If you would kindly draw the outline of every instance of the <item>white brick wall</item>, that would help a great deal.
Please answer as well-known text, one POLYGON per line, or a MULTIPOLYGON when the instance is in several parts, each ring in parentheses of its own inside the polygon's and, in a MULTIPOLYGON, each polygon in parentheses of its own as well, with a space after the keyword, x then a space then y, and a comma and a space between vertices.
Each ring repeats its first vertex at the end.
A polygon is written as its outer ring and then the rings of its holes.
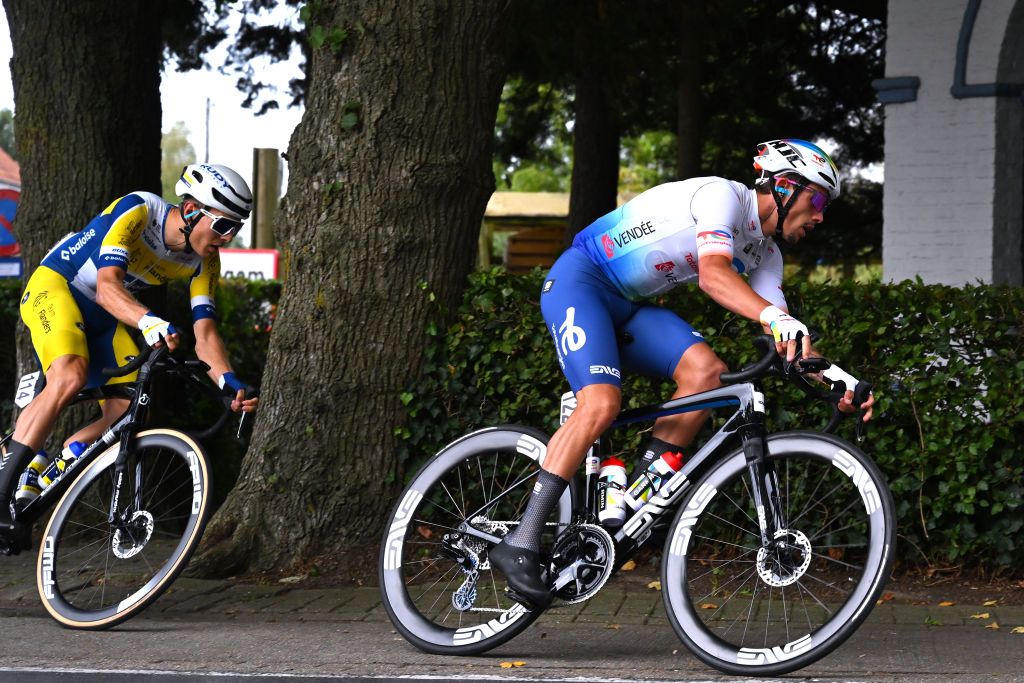
MULTIPOLYGON (((997 149, 1005 142, 997 137, 997 97, 955 99, 949 91, 953 84, 957 42, 967 0, 899 0, 889 2, 886 77, 917 76, 921 82, 916 101, 886 105, 885 178, 883 252, 885 280, 898 281, 919 276, 927 283, 961 284, 1014 278, 1020 285, 1020 208, 1013 217, 1002 217, 997 231, 994 206, 1007 186, 1005 158, 997 169, 997 149)), ((969 85, 996 82, 1008 19, 1017 0, 982 0, 971 41, 966 80, 969 85)), ((1018 144, 1015 154, 1018 159, 1024 151, 1018 144)), ((1016 186, 1019 195, 1022 185, 1018 179, 1016 186)))

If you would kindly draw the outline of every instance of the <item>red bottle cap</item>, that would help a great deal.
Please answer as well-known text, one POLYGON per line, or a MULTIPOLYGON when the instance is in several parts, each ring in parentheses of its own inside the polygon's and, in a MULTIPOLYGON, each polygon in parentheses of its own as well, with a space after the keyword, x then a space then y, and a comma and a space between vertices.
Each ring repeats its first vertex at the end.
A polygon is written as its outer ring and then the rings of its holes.
POLYGON ((623 467, 625 466, 623 462, 617 458, 612 456, 602 462, 601 465, 602 468, 608 466, 616 466, 623 467))
POLYGON ((676 453, 666 452, 661 455, 661 459, 665 461, 672 471, 678 471, 681 469, 683 462, 683 457, 682 453, 676 453))

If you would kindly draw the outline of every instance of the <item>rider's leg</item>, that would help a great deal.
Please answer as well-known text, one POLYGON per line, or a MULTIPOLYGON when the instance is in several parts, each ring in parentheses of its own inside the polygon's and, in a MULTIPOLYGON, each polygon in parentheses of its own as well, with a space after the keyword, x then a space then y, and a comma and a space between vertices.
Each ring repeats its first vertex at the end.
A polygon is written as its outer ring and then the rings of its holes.
POLYGON ((619 358, 615 327, 632 316, 637 306, 621 296, 605 275, 579 249, 569 249, 561 255, 549 273, 541 292, 541 310, 554 342, 561 366, 577 397, 577 406, 567 421, 552 437, 534 490, 518 527, 488 553, 492 563, 504 573, 515 598, 530 606, 543 607, 550 602, 551 596, 541 576, 537 553, 545 523, 592 443, 609 425, 618 411, 621 400, 619 358))
MULTIPOLYGON (((623 346, 621 352, 623 369, 636 373, 671 378, 677 386, 672 398, 689 395, 721 386, 718 375, 727 369, 714 353, 699 332, 673 312, 655 305, 645 305, 637 310, 622 328, 633 340, 623 346)), ((708 416, 707 410, 696 413, 684 413, 663 417, 656 421, 651 438, 642 451, 643 457, 634 470, 630 483, 640 476, 654 460, 667 451, 672 453, 681 452, 693 439, 708 416)))
POLYGON ((64 446, 76 441, 83 442, 90 444, 99 439, 103 432, 119 418, 129 408, 130 400, 121 398, 112 398, 102 401, 101 417, 94 422, 84 427, 64 441, 64 446))
POLYGON ((37 451, 42 447, 52 430, 60 413, 70 402, 86 383, 89 360, 80 356, 68 354, 55 359, 46 371, 46 383, 43 389, 20 414, 16 423, 13 439, 37 451))
POLYGON ((536 608, 543 608, 550 603, 551 595, 540 575, 539 562, 540 538, 547 520, 592 443, 604 432, 618 413, 621 401, 621 390, 617 385, 595 384, 580 389, 576 394, 577 407, 550 441, 542 468, 519 525, 489 552, 489 558, 505 575, 511 588, 536 608))
MULTIPOLYGON (((60 411, 69 403, 85 382, 88 359, 72 355, 64 355, 54 360, 46 371, 46 386, 19 415, 12 438, 6 446, 0 466, 0 492, 6 492, 12 489, 16 480, 42 446, 52 430, 60 411)), ((10 526, 10 513, 6 502, 0 506, 0 527, 10 526)))
MULTIPOLYGON (((727 367, 717 356, 708 344, 702 342, 691 346, 683 353, 673 373, 673 379, 678 387, 671 398, 677 398, 721 387, 720 374, 727 371, 727 367)), ((669 443, 684 447, 689 445, 710 413, 710 410, 674 414, 660 418, 655 422, 653 437, 669 443)))

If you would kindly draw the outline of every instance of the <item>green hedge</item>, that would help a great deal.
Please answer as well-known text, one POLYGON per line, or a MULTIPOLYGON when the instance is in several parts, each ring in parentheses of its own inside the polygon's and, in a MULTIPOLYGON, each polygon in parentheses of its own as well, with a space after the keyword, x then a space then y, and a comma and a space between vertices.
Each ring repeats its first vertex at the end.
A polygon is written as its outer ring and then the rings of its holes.
MULTIPOLYGON (((786 288, 793 314, 821 333, 820 350, 850 372, 874 381, 877 408, 863 445, 890 479, 900 519, 900 551, 905 563, 916 565, 980 564, 990 568, 1019 566, 1024 560, 1024 463, 1019 444, 1024 442, 1024 397, 1012 388, 1024 385, 1024 345, 1018 325, 1024 318, 1024 290, 987 286, 957 288, 910 283, 862 286, 847 282, 826 286, 792 282, 786 288)), ((496 270, 473 275, 456 323, 443 332, 435 328, 422 375, 409 383, 402 396, 411 420, 397 432, 401 438, 399 478, 408 476, 426 457, 456 437, 480 426, 511 422, 533 425, 551 433, 557 426, 559 396, 567 390, 539 311, 540 272, 518 277, 496 270)), ((750 339, 759 331, 755 324, 731 315, 694 288, 679 288, 662 301, 705 333, 720 356, 734 369, 753 359, 750 339)), ((779 381, 768 385, 771 428, 818 428, 828 419, 825 406, 808 406, 803 394, 779 381)), ((623 388, 628 405, 642 405, 666 398, 672 387, 646 378, 627 378, 623 388)), ((634 429, 613 436, 613 447, 633 459, 641 438, 634 429)), ((840 427, 851 437, 852 420, 840 427)))

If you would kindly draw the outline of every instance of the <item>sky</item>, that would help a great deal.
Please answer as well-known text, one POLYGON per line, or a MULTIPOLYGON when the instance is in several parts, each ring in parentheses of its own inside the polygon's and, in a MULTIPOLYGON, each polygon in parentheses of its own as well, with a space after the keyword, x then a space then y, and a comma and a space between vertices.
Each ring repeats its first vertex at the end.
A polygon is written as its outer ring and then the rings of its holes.
MULTIPOLYGON (((245 96, 235 88, 236 75, 220 73, 213 69, 178 73, 169 64, 162 77, 161 94, 163 114, 162 131, 166 133, 180 120, 190 132, 189 141, 195 150, 198 161, 204 161, 207 154, 206 141, 206 98, 210 99, 208 158, 210 162, 227 165, 242 175, 251 185, 253 148, 271 148, 286 151, 290 136, 302 115, 301 109, 284 107, 289 99, 284 91, 289 80, 300 74, 297 59, 278 65, 259 65, 262 81, 281 85, 281 108, 256 117, 253 110, 240 107, 245 96)), ((10 109, 16 112, 10 73, 12 49, 6 13, 0 0, 0 109, 10 109)), ((216 65, 225 52, 219 51, 207 57, 208 62, 216 65)), ((240 235, 245 244, 250 243, 248 223, 240 235)), ((281 163, 285 173, 282 192, 286 190, 287 174, 286 162, 282 158, 281 163)))

